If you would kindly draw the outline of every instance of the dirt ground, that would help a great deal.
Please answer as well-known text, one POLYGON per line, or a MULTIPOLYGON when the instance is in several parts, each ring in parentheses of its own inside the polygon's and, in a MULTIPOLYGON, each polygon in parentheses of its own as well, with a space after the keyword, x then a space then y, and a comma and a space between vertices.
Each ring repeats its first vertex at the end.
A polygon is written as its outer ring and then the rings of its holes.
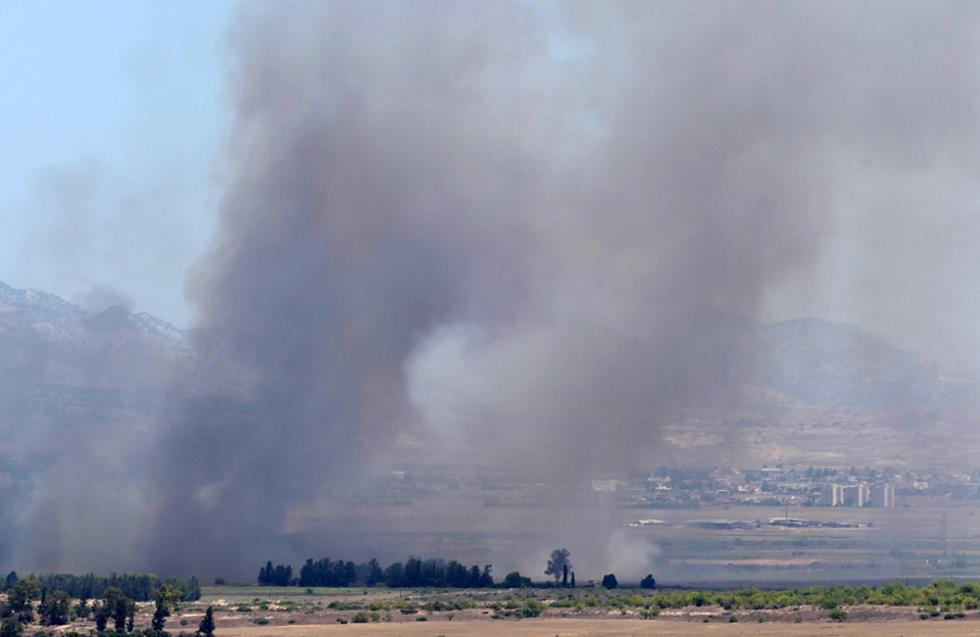
POLYGON ((220 637, 332 637, 341 635, 391 637, 478 637, 493 636, 540 637, 737 637, 745 636, 780 637, 980 637, 980 621, 899 621, 832 624, 739 623, 735 624, 631 620, 604 620, 565 618, 561 619, 533 619, 517 621, 449 622, 343 625, 310 624, 286 626, 245 626, 223 629, 219 626, 220 637))

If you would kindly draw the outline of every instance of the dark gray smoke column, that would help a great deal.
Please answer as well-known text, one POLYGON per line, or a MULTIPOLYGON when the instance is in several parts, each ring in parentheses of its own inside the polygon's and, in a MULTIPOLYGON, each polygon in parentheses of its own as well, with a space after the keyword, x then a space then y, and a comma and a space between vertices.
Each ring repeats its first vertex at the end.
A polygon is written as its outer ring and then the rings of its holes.
POLYGON ((922 20, 920 7, 774 3, 568 3, 545 9, 524 3, 330 2, 244 12, 233 27, 235 127, 222 171, 227 181, 218 238, 188 282, 201 325, 211 330, 206 355, 235 371, 246 406, 239 412, 181 408, 168 423, 154 477, 155 547, 174 546, 157 564, 161 571, 205 572, 255 563, 257 549, 279 530, 290 507, 318 494, 322 485, 354 480, 407 431, 468 451, 503 442, 503 459, 568 480, 588 478, 589 470, 629 464, 651 443, 663 413, 704 399, 733 404, 731 357, 718 313, 755 313, 772 284, 808 271, 832 231, 839 158, 858 157, 900 171, 930 161, 933 135, 953 139, 947 119, 963 119, 961 94, 937 105, 940 113, 922 120, 926 94, 949 80, 960 87, 958 67, 940 81, 908 52, 910 40, 930 44, 921 55, 934 62, 943 59, 947 24, 958 20, 939 11, 922 20))
POLYGON ((544 33, 530 9, 500 4, 401 3, 380 5, 357 2, 291 6, 296 11, 246 13, 232 29, 239 58, 233 85, 237 116, 226 169, 228 180, 218 239, 188 283, 202 326, 212 329, 206 356, 237 372, 247 407, 234 414, 194 407, 175 414, 163 440, 154 545, 175 547, 158 565, 161 571, 206 570, 254 562, 257 544, 277 532, 290 505, 320 493, 322 485, 357 480, 376 451, 390 445, 412 417, 404 389, 404 365, 419 341, 439 325, 466 316, 505 321, 522 295, 534 210, 546 208, 552 160, 561 154, 547 66, 544 33))

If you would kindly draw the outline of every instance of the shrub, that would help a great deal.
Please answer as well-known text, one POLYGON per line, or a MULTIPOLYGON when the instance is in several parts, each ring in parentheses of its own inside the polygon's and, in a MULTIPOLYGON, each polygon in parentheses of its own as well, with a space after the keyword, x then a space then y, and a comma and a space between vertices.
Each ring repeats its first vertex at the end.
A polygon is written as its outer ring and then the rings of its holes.
POLYGON ((352 623, 368 623, 369 617, 367 613, 362 611, 359 611, 353 615, 351 619, 352 623))
POLYGON ((527 599, 522 610, 522 617, 537 617, 541 615, 545 607, 543 603, 536 599, 527 599))
POLYGON ((840 608, 832 609, 828 614, 828 618, 836 622, 842 622, 846 621, 848 617, 848 613, 840 608))

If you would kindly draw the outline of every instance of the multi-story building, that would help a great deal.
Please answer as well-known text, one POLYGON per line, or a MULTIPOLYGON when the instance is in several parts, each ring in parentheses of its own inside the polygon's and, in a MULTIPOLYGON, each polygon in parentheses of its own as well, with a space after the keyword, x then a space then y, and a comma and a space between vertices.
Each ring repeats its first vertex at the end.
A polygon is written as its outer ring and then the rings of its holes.
POLYGON ((861 507, 868 506, 871 501, 871 490, 866 483, 844 485, 836 484, 824 485, 821 490, 821 504, 824 506, 834 506, 861 507))
POLYGON ((837 484, 829 484, 823 486, 821 492, 821 504, 824 506, 832 506, 830 507, 842 506, 844 502, 844 487, 837 484))
POLYGON ((867 483, 858 483, 860 484, 847 485, 843 487, 843 505, 851 507, 862 507, 867 505, 870 499, 870 491, 867 483))
POLYGON ((888 484, 880 484, 874 486, 871 490, 871 498, 870 505, 876 507, 895 507, 895 489, 894 485, 888 484))

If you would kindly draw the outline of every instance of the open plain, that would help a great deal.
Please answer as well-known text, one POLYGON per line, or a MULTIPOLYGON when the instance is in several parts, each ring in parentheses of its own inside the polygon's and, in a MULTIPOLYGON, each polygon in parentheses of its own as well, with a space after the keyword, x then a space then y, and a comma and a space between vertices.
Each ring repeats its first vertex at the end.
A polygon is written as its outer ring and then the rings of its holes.
POLYGON ((536 637, 743 637, 943 637, 980 635, 980 622, 933 623, 905 621, 840 624, 710 624, 636 620, 538 619, 503 624, 487 622, 448 624, 388 624, 351 626, 335 625, 317 625, 269 627, 244 627, 221 632, 225 636, 256 637, 329 637, 343 635, 390 637, 483 637, 495 636, 536 637))
POLYGON ((205 587, 201 601, 185 605, 173 618, 173 624, 194 627, 206 606, 214 606, 218 634, 224 637, 310 637, 352 635, 395 637, 457 637, 501 635, 524 637, 648 636, 681 637, 787 636, 792 637, 924 637, 980 634, 980 613, 972 608, 950 620, 941 614, 920 620, 921 607, 908 606, 855 605, 843 607, 848 617, 844 622, 830 620, 827 609, 814 605, 754 610, 727 610, 717 605, 663 609, 659 616, 644 618, 643 608, 612 601, 642 598, 648 602, 670 591, 621 590, 611 594, 583 588, 572 593, 543 589, 524 591, 511 589, 450 591, 443 589, 391 590, 381 589, 317 589, 221 586, 205 587), (599 599, 598 605, 563 606, 560 601, 570 597, 582 600, 599 599), (521 609, 534 604, 542 614, 536 617, 519 617, 521 609))

